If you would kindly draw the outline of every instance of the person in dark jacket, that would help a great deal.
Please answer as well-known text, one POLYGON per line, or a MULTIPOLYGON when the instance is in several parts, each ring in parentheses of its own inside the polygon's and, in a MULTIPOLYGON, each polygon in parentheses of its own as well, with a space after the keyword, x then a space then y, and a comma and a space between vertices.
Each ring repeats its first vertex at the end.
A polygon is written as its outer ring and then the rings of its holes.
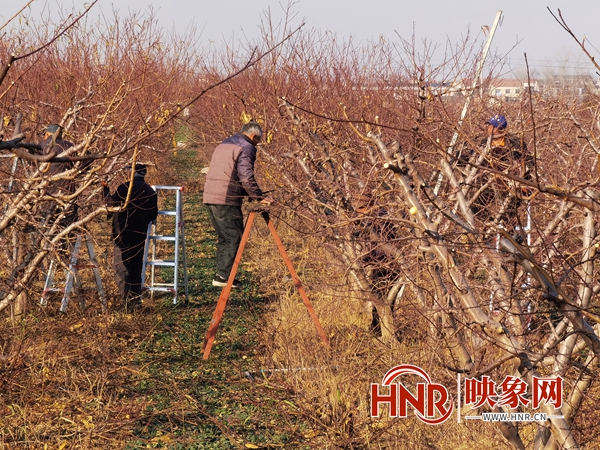
MULTIPOLYGON (((490 141, 490 156, 487 161, 489 166, 497 170, 502 171, 508 170, 512 174, 528 180, 531 179, 530 170, 532 166, 532 159, 528 152, 526 143, 521 138, 507 133, 507 119, 502 115, 494 115, 487 123, 487 131, 490 141)), ((486 145, 488 138, 482 141, 482 145, 486 145)))
MULTIPOLYGON (((243 217, 241 206, 244 197, 249 197, 254 200, 270 205, 274 199, 265 196, 255 180, 254 167, 257 152, 256 145, 260 142, 263 133, 259 124, 254 121, 250 121, 242 127, 240 132, 226 139, 215 148, 210 164, 204 189, 203 203, 207 206, 211 220, 217 234, 217 273, 212 281, 212 285, 221 287, 226 286, 243 233, 243 217)), ((242 284, 236 279, 232 287, 237 288, 242 284)))
MULTIPOLYGON (((481 146, 485 147, 489 143, 489 153, 481 165, 486 167, 528 180, 532 179, 531 172, 533 165, 533 158, 528 152, 526 143, 518 137, 507 133, 507 119, 502 115, 495 115, 487 121, 487 137, 481 141, 481 146)), ((476 214, 488 220, 495 218, 509 228, 516 226, 518 221, 518 209, 522 203, 521 199, 528 196, 529 192, 525 188, 520 188, 511 180, 483 171, 478 182, 480 186, 487 185, 473 203, 473 209, 476 214)))
POLYGON ((104 193, 105 201, 108 206, 121 206, 121 210, 113 215, 112 237, 115 243, 114 252, 114 265, 117 283, 121 297, 125 303, 135 306, 141 304, 142 286, 141 282, 143 265, 144 248, 149 224, 156 219, 158 211, 157 202, 157 195, 153 188, 145 182, 146 166, 142 164, 136 164, 129 201, 126 201, 130 185, 129 181, 119 185, 115 193, 111 195, 108 187, 104 186, 104 193))

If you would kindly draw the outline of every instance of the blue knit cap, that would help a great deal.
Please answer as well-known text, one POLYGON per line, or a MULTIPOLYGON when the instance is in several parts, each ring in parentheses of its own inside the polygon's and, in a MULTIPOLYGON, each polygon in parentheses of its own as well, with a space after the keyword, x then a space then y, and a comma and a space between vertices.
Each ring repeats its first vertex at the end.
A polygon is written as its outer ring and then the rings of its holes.
POLYGON ((496 115, 489 119, 487 123, 498 129, 505 129, 507 126, 507 121, 504 115, 496 115))

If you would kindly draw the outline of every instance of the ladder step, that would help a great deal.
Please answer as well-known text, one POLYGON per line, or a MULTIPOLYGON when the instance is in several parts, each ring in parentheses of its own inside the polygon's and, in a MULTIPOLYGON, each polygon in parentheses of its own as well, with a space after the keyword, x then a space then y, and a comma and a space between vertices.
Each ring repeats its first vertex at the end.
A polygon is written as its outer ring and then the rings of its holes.
POLYGON ((163 235, 149 235, 149 238, 154 240, 169 241, 174 241, 176 240, 175 236, 163 235))
POLYGON ((147 265, 156 266, 175 267, 175 261, 173 260, 149 260, 148 262, 147 260, 147 265))
POLYGON ((150 286, 148 287, 144 287, 143 290, 148 291, 170 292, 173 292, 175 288, 171 287, 162 287, 154 286, 150 286))
POLYGON ((48 294, 46 293, 62 292, 60 293, 64 292, 64 287, 63 289, 59 288, 48 288, 43 291, 43 295, 48 294))
POLYGON ((174 216, 178 213, 176 211, 168 210, 160 210, 159 209, 158 214, 163 215, 174 216))

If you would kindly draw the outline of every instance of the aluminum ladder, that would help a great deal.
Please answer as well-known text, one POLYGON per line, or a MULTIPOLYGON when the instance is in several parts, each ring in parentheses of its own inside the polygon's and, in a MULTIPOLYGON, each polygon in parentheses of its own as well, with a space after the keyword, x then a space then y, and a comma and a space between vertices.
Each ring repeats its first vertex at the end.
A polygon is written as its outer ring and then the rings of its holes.
MULTIPOLYGON (((49 294, 53 292, 63 292, 60 309, 60 313, 66 313, 69 301, 69 297, 75 283, 80 293, 82 288, 81 279, 79 275, 79 269, 86 268, 91 268, 94 274, 97 290, 101 303, 102 311, 106 311, 107 307, 107 298, 103 286, 98 263, 96 257, 91 236, 87 232, 78 236, 73 250, 68 268, 64 289, 53 287, 57 263, 54 259, 51 262, 46 277, 43 291, 40 303, 43 306, 47 306, 49 294), (81 248, 84 238, 88 252, 89 260, 89 264, 80 264, 79 259, 81 248)), ((85 301, 83 297, 80 297, 80 306, 85 309, 85 301)))
POLYGON ((175 210, 169 210, 159 209, 157 219, 149 224, 144 253, 142 277, 142 291, 159 292, 170 292, 173 296, 173 304, 178 304, 179 274, 179 265, 183 263, 183 271, 185 302, 189 300, 188 289, 188 278, 182 200, 182 194, 183 188, 178 186, 152 186, 159 196, 159 201, 173 190, 175 194, 175 210), (173 282, 157 282, 156 268, 173 269, 173 282), (159 248, 159 242, 173 244, 172 250, 166 249, 164 245, 159 248), (165 234, 165 230, 171 231, 175 234, 165 234), (147 271, 151 274, 148 278, 147 271))

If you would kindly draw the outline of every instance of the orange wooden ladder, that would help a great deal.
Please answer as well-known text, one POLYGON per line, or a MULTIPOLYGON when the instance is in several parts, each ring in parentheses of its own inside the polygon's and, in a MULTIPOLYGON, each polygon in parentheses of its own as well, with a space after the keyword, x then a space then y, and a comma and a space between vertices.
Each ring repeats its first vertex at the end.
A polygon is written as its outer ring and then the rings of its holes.
MULTIPOLYGON (((203 360, 208 359, 219 326, 223 316, 226 305, 242 256, 247 241, 256 215, 258 211, 250 211, 245 227, 244 232, 228 280, 227 284, 223 289, 221 293, 204 341, 203 350, 203 360)), ((289 258, 275 227, 269 217, 269 213, 263 211, 261 214, 265 221, 275 241, 279 251, 301 297, 316 328, 324 344, 329 347, 329 342, 302 284, 289 258)))

